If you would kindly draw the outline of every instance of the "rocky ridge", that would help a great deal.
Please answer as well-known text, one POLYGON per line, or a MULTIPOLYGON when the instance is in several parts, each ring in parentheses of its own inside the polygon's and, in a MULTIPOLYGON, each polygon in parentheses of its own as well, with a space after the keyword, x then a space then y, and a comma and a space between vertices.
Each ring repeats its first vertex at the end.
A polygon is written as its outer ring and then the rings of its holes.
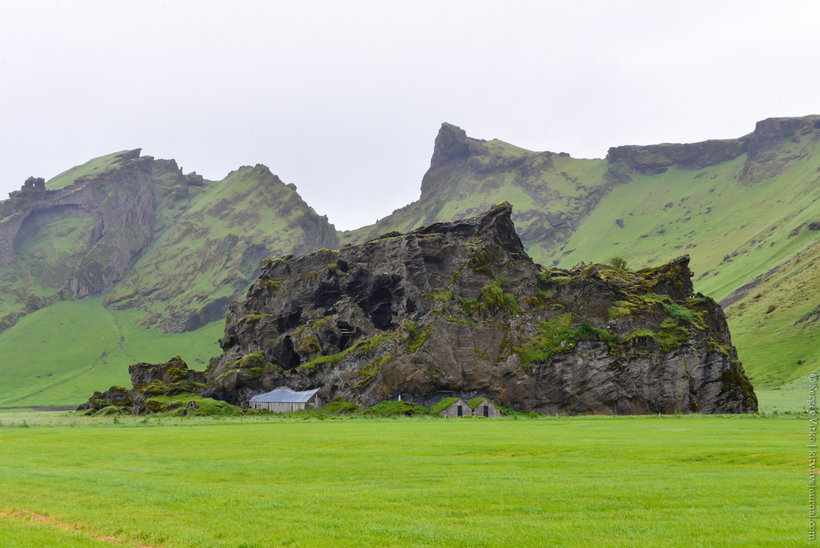
POLYGON ((484 140, 469 137, 463 129, 445 122, 437 135, 429 170, 423 175, 420 200, 395 211, 374 225, 340 234, 342 243, 360 243, 389 231, 407 232, 419 226, 465 218, 482 212, 493 204, 506 200, 521 203, 513 216, 519 236, 528 248, 539 253, 557 246, 567 238, 612 184, 606 177, 606 161, 572 159, 567 153, 533 152, 513 146, 496 139, 484 140))
MULTIPOLYGON (((770 118, 757 122, 754 132, 736 139, 714 140, 683 144, 665 144, 641 146, 629 145, 610 148, 607 155, 608 169, 607 176, 614 182, 625 184, 631 181, 630 171, 652 176, 663 173, 673 165, 685 170, 698 170, 735 159, 743 154, 747 155, 743 171, 739 179, 743 182, 754 182, 763 177, 754 175, 763 168, 767 177, 774 176, 771 166, 760 167, 767 162, 766 153, 777 147, 785 140, 813 133, 820 129, 820 117, 806 117, 802 118, 770 118)), ((783 167, 791 158, 779 161, 778 169, 783 167)))
POLYGON ((0 330, 10 326, 21 316, 61 300, 99 295, 111 289, 124 275, 152 240, 155 209, 153 199, 152 158, 139 158, 139 150, 121 153, 116 165, 97 176, 80 178, 71 186, 57 190, 48 190, 42 178, 29 178, 20 191, 12 192, 9 199, 0 203, 0 267, 13 270, 0 281, 6 295, 5 304, 15 301, 20 303, 17 308, 0 312, 0 330))
MULTIPOLYGON (((199 191, 201 195, 192 200, 177 198, 178 207, 173 216, 167 214, 166 229, 157 235, 157 240, 119 285, 106 295, 105 304, 112 308, 133 310, 141 325, 158 327, 167 332, 182 332, 194 330, 212 321, 223 319, 229 302, 241 296, 258 275, 259 261, 270 256, 309 252, 324 247, 339 247, 335 230, 326 217, 317 215, 290 186, 284 184, 266 165, 240 167, 223 180, 199 191)), ((172 195, 178 187, 171 186, 166 192, 172 195)), ((167 175, 157 180, 174 180, 167 175)))
POLYGON ((12 326, 22 316, 62 300, 105 295, 105 304, 111 308, 141 311, 140 325, 160 327, 165 332, 189 331, 223 317, 229 301, 241 295, 258 274, 257 265, 262 258, 291 252, 303 253, 338 243, 334 228, 325 217, 319 216, 265 166, 243 167, 219 182, 206 181, 195 173, 184 174, 175 161, 141 157, 139 148, 99 159, 108 161, 83 174, 82 166, 69 171, 77 172, 64 187, 52 189, 42 178, 31 177, 7 200, 0 202, 0 293, 0 331, 12 326), (269 218, 285 219, 283 226, 275 226, 269 218))

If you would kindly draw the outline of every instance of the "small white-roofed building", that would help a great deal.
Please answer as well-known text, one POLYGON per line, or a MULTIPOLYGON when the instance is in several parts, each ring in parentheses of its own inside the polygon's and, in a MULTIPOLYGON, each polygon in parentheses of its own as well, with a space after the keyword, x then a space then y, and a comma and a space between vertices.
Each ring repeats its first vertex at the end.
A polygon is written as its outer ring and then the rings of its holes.
POLYGON ((279 387, 268 393, 259 394, 251 398, 249 402, 250 407, 254 409, 262 409, 276 413, 282 413, 295 411, 303 409, 312 409, 321 407, 322 403, 320 399, 317 395, 318 389, 297 392, 287 387, 279 387))

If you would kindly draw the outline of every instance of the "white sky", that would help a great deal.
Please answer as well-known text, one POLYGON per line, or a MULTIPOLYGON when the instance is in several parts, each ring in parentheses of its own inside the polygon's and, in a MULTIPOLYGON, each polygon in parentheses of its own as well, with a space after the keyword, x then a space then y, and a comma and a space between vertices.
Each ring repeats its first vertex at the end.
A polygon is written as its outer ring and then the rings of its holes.
POLYGON ((752 131, 757 120, 819 113, 820 2, 815 0, 739 1, 395 1, 351 2, 175 1, 0 1, 0 197, 19 188, 29 175, 49 177, 94 157, 124 149, 143 147, 143 154, 176 159, 184 169, 218 180, 239 166, 264 163, 286 183, 294 183, 305 200, 340 229, 363 227, 416 199, 441 121, 457 124, 475 138, 498 138, 528 149, 570 153, 573 157, 604 157, 610 146, 738 137, 752 131))

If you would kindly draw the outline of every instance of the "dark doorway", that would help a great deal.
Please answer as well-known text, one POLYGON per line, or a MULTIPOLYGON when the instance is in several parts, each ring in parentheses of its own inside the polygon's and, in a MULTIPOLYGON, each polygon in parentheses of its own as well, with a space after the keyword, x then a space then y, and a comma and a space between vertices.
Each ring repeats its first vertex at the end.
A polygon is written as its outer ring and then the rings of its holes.
POLYGON ((486 404, 483 409, 484 417, 489 417, 489 412, 488 407, 486 404))
POLYGON ((462 407, 460 404, 457 408, 457 415, 458 417, 462 417, 463 413, 462 412, 462 407))

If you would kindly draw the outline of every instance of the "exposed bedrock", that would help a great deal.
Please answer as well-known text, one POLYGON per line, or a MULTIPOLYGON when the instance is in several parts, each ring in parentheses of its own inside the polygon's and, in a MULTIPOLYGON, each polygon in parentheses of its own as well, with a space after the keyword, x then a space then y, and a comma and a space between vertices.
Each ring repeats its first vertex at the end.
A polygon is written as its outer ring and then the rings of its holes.
POLYGON ((206 373, 215 397, 244 405, 252 395, 284 384, 298 390, 319 387, 323 401, 339 398, 367 406, 396 397, 429 405, 448 395, 469 398, 480 394, 515 410, 573 414, 714 413, 752 412, 757 409, 756 397, 733 347, 723 311, 711 298, 693 294, 688 255, 656 268, 630 271, 597 264, 581 265, 571 270, 542 268, 527 257, 511 219, 512 207, 504 203, 479 216, 450 223, 439 223, 404 234, 390 233, 361 245, 263 261, 262 274, 243 300, 232 303, 221 345, 225 353, 212 360, 206 373))

